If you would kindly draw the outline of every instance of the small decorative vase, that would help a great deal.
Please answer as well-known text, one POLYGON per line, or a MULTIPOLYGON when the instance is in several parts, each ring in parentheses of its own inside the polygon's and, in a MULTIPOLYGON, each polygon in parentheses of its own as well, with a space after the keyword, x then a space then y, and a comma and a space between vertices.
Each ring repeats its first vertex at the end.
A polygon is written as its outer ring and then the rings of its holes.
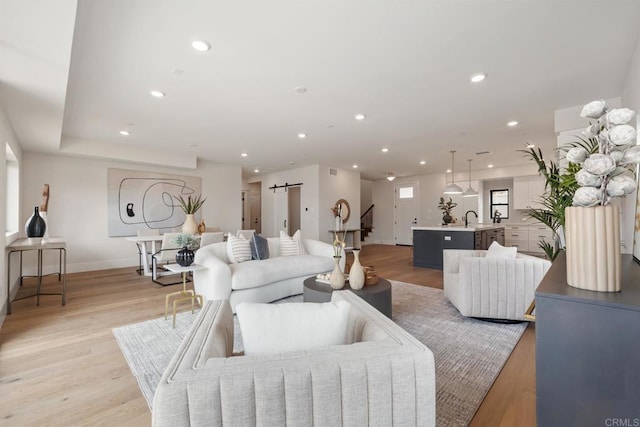
POLYGON ((44 219, 40 216, 39 211, 39 207, 35 206, 33 215, 26 221, 25 227, 25 233, 28 238, 41 238, 45 235, 46 229, 46 223, 44 219))
POLYGON ((605 292, 617 292, 621 290, 620 218, 619 207, 615 205, 607 205, 603 206, 583 207, 569 207, 565 209, 565 226, 567 283, 572 287, 594 291, 605 292))
POLYGON ((194 260, 194 251, 193 251, 189 249, 185 246, 180 250, 176 253, 176 262, 181 266, 186 267, 192 264, 194 260))
POLYGON ((443 219, 442 217, 443 223, 444 224, 448 224, 452 222, 453 220, 453 218, 448 214, 444 214, 443 219))
POLYGON ((183 233, 188 234, 194 235, 197 234, 198 230, 198 225, 195 220, 194 218, 194 214, 186 214, 186 218, 184 224, 183 222, 182 231, 183 233))
POLYGON ((365 280, 364 270, 360 262, 359 258, 359 254, 360 250, 353 249, 354 261, 349 272, 349 286, 355 290, 359 290, 363 288, 365 280))
POLYGON ((343 288, 345 284, 345 278, 344 274, 341 270, 339 265, 341 258, 340 256, 334 256, 334 268, 331 274, 330 285, 334 290, 338 290, 343 288))

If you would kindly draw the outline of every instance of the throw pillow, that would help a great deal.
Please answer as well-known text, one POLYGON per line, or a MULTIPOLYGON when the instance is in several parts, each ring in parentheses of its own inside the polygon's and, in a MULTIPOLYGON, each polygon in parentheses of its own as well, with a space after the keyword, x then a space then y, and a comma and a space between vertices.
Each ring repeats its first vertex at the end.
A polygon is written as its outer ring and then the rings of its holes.
POLYGON ((254 233, 251 240, 251 251, 252 259, 257 260, 263 260, 269 258, 269 249, 268 242, 267 238, 266 238, 261 235, 254 233))
POLYGON ((247 239, 242 236, 238 237, 238 236, 229 235, 226 248, 227 256, 231 263, 239 263, 251 260, 251 252, 250 243, 247 239))
POLYGON ((351 306, 346 300, 326 303, 289 303, 277 304, 243 303, 238 304, 236 309, 244 345, 245 354, 265 353, 307 350, 335 345, 348 344, 348 320, 351 306))
POLYGON ((303 244, 302 239, 301 231, 299 230, 296 231, 293 236, 289 237, 284 230, 280 230, 280 256, 285 256, 304 255, 305 253, 303 244))
POLYGON ((517 252, 517 247, 505 247, 501 245, 495 240, 489 247, 486 254, 486 258, 516 258, 517 252))

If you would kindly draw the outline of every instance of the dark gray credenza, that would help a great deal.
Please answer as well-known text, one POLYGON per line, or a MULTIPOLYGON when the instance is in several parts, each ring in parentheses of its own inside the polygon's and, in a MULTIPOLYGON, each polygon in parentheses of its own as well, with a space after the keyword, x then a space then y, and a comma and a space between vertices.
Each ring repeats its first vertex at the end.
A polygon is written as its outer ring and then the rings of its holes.
POLYGON ((536 291, 536 374, 537 426, 589 426, 640 425, 640 266, 628 255, 622 255, 622 292, 605 293, 582 290, 571 287, 566 283, 566 261, 562 254, 553 264, 536 291))

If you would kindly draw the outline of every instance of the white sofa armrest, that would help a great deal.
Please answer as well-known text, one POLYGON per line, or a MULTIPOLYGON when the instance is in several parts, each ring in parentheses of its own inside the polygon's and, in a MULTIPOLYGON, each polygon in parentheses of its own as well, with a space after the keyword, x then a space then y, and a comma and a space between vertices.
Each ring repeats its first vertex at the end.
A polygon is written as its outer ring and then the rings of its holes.
POLYGON ((223 246, 219 245, 226 245, 226 242, 208 245, 195 252, 194 263, 206 267, 205 269, 195 270, 193 274, 194 280, 194 287, 196 294, 202 295, 205 301, 224 299, 229 300, 231 293, 231 270, 226 261, 222 259, 217 255, 223 246))
POLYGON ((328 243, 313 239, 303 239, 303 242, 305 250, 308 254, 313 255, 325 256, 329 258, 333 258, 333 246, 328 243))

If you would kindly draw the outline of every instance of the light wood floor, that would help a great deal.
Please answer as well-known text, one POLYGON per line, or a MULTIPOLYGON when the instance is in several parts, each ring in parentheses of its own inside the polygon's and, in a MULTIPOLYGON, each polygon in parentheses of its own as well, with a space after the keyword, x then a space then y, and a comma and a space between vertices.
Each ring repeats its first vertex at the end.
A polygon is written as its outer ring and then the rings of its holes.
MULTIPOLYGON (((60 297, 44 295, 38 308, 34 297, 14 302, 12 314, 7 317, 0 331, 0 425, 23 426, 42 425, 149 426, 151 418, 148 408, 111 332, 112 328, 162 316, 164 309, 164 295, 176 291, 176 286, 162 287, 153 284, 149 278, 138 276, 132 268, 125 268, 72 274, 68 275, 67 306, 60 306, 60 297)), ((535 340, 533 326, 529 326, 473 419, 471 426, 535 426, 535 340)), ((362 265, 372 265, 382 277, 438 288, 442 288, 442 275, 440 271, 411 267, 411 248, 379 245, 365 245, 361 254, 362 265)), ((53 290, 58 284, 52 276, 46 280, 46 288, 53 290)), ((33 286, 28 282, 21 293, 33 286)))

